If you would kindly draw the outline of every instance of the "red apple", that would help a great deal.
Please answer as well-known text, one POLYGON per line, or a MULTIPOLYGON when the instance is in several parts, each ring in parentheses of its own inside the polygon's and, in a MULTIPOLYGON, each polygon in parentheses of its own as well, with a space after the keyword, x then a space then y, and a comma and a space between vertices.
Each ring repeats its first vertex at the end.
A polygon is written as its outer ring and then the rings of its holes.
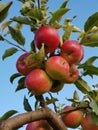
POLYGON ((63 86, 64 88, 64 83, 59 81, 60 80, 54 80, 52 87, 50 90, 52 93, 58 93, 61 89, 62 91, 63 86))
POLYGON ((24 74, 22 75, 27 75, 33 68, 29 66, 31 66, 33 62, 30 58, 29 60, 28 57, 33 53, 25 53, 21 55, 18 59, 16 63, 16 67, 19 73, 24 74))
POLYGON ((78 63, 83 59, 84 55, 84 48, 83 47, 78 41, 74 40, 69 40, 65 42, 64 42, 61 48, 61 50, 60 55, 64 57, 68 62, 70 64, 77 64, 78 63))
POLYGON ((60 37, 58 32, 54 27, 47 25, 40 27, 35 34, 34 41, 34 42, 38 49, 40 49, 42 45, 43 42, 45 46, 45 52, 48 53, 53 53, 55 50, 56 49, 58 48, 60 41, 60 37))
POLYGON ((98 130, 98 126, 95 124, 94 124, 92 119, 89 113, 87 113, 85 117, 82 119, 81 124, 83 130, 98 130))
MULTIPOLYGON (((61 118, 65 125, 70 128, 77 128, 80 124, 82 120, 83 116, 82 112, 80 110, 77 110, 70 112, 62 115, 61 118)), ((69 110, 75 107, 70 106, 67 106, 63 108, 65 109, 63 110, 69 110)))
POLYGON ((69 72, 69 64, 68 63, 63 57, 59 56, 53 56, 49 58, 46 62, 46 63, 45 67, 46 71, 51 78, 55 80, 62 80, 66 78, 66 76, 69 72))
POLYGON ((74 64, 72 64, 69 69, 69 72, 64 81, 66 83, 73 83, 77 80, 79 76, 79 72, 77 66, 74 64))
POLYGON ((31 91, 32 94, 36 95, 40 95, 44 93, 49 91, 51 89, 52 85, 52 81, 49 76, 48 76, 44 70, 40 69, 35 69, 31 71, 26 77, 25 81, 26 87, 27 87, 29 91, 31 91))
POLYGON ((51 126, 49 124, 46 120, 37 120, 39 121, 35 121, 27 124, 26 129, 27 130, 52 130, 51 126))

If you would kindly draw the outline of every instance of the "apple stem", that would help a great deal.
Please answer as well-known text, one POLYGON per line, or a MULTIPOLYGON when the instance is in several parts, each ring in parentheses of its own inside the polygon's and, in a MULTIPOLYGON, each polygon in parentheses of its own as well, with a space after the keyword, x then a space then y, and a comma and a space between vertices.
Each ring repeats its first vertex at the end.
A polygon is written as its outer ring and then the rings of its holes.
POLYGON ((15 44, 4 38, 4 41, 8 42, 7 43, 12 45, 16 47, 25 52, 27 52, 27 51, 18 45, 15 44))

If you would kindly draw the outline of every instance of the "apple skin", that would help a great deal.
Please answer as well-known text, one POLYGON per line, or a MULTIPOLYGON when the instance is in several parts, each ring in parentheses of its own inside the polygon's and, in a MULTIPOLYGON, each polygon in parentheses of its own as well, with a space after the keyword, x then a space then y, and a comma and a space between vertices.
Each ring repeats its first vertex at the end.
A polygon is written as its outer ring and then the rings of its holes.
POLYGON ((81 126, 83 130, 98 130, 98 126, 95 124, 93 122, 91 118, 89 113, 87 113, 84 118, 83 118, 81 122, 81 126))
POLYGON ((58 48, 60 41, 60 37, 58 32, 54 27, 47 25, 40 27, 35 34, 34 38, 34 42, 37 48, 40 49, 42 45, 43 42, 45 46, 45 50, 46 54, 49 53, 53 53, 55 50, 56 49, 58 48))
POLYGON ((68 62, 70 64, 77 64, 78 63, 83 59, 84 55, 84 48, 83 47, 78 41, 74 40, 66 40, 68 41, 64 42, 61 48, 61 50, 60 55, 65 58, 68 62))
POLYGON ((54 80, 52 87, 50 90, 52 93, 57 93, 61 90, 63 89, 64 85, 64 83, 59 81, 60 80, 54 80))
MULTIPOLYGON (((77 111, 68 112, 70 113, 64 114, 62 115, 61 118, 65 125, 70 128, 77 128, 81 123, 81 119, 82 121, 83 116, 82 112, 79 110, 75 110, 77 111)), ((75 107, 70 106, 66 106, 65 105, 64 110, 69 110, 75 107)))
POLYGON ((16 63, 16 67, 19 73, 21 73, 23 75, 27 75, 33 68, 29 66, 34 62, 30 59, 28 60, 27 61, 28 56, 29 56, 33 53, 29 52, 31 53, 27 52, 29 53, 25 53, 21 55, 18 59, 16 63))
POLYGON ((79 76, 79 72, 77 66, 74 64, 72 64, 69 69, 69 72, 65 79, 66 80, 62 80, 66 83, 73 83, 77 80, 79 76))
POLYGON ((55 80, 61 80, 65 79, 65 78, 67 74, 68 72, 69 74, 69 64, 68 63, 63 57, 59 56, 53 56, 49 58, 48 58, 47 62, 46 60, 45 69, 46 71, 51 78, 55 80))
POLYGON ((26 129, 27 130, 54 130, 52 128, 46 120, 37 120, 39 121, 35 121, 27 124, 26 129))
POLYGON ((26 76, 25 83, 26 86, 31 93, 35 95, 40 95, 44 93, 49 91, 51 89, 52 85, 52 80, 51 79, 44 70, 40 69, 35 69, 33 70, 26 76))

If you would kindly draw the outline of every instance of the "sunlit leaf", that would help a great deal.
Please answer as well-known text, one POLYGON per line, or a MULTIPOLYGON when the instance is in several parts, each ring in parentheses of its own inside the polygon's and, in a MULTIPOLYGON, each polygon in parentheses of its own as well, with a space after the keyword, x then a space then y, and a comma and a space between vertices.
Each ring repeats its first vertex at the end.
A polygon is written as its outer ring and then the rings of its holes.
POLYGON ((1 25, 1 31, 5 31, 3 30, 10 25, 12 21, 10 20, 6 21, 1 25))
POLYGON ((60 21, 64 14, 65 14, 71 9, 65 8, 60 8, 60 9, 54 12, 51 12, 52 17, 49 22, 49 24, 50 24, 56 21, 60 21))
POLYGON ((85 23, 84 28, 84 29, 86 32, 92 28, 92 27, 97 26, 98 28, 98 12, 95 13, 89 17, 85 23))
POLYGON ((13 48, 6 49, 3 55, 2 54, 2 58, 3 60, 8 57, 13 55, 14 54, 18 51, 17 49, 12 47, 13 48))
POLYGON ((0 122, 5 120, 9 118, 18 112, 15 110, 9 110, 9 111, 5 113, 1 118, 0 116, 0 122))
POLYGON ((32 111, 32 109, 30 103, 29 103, 27 98, 24 96, 24 102, 23 100, 24 110, 26 110, 28 112, 32 111))
POLYGON ((73 96, 74 100, 79 100, 79 97, 77 91, 75 91, 73 96))
POLYGON ((12 2, 9 2, 5 4, 0 4, 0 22, 1 22, 7 17, 8 13, 8 11, 10 7, 12 4, 12 2))
POLYGON ((10 33, 12 37, 18 44, 23 45, 25 44, 25 38, 22 34, 20 30, 20 29, 15 28, 15 27, 10 26, 8 27, 10 32, 10 33))
POLYGON ((19 77, 22 76, 20 73, 16 73, 12 75, 11 74, 10 81, 12 84, 14 80, 19 77))
POLYGON ((86 81, 85 82, 82 78, 78 77, 80 78, 74 83, 79 90, 83 93, 86 94, 90 91, 91 91, 90 87, 89 86, 86 81))

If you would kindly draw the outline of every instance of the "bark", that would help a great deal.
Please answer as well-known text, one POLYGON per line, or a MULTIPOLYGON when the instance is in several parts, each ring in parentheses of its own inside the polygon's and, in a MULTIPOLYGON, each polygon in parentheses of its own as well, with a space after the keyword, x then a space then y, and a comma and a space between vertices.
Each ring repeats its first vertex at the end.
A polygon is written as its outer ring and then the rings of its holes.
POLYGON ((46 119, 52 127, 54 130, 67 130, 66 126, 64 124, 57 114, 50 109, 48 108, 41 108, 41 109, 34 111, 21 114, 15 116, 4 121, 0 123, 0 130, 16 130, 26 124, 30 122, 42 119, 46 119))

